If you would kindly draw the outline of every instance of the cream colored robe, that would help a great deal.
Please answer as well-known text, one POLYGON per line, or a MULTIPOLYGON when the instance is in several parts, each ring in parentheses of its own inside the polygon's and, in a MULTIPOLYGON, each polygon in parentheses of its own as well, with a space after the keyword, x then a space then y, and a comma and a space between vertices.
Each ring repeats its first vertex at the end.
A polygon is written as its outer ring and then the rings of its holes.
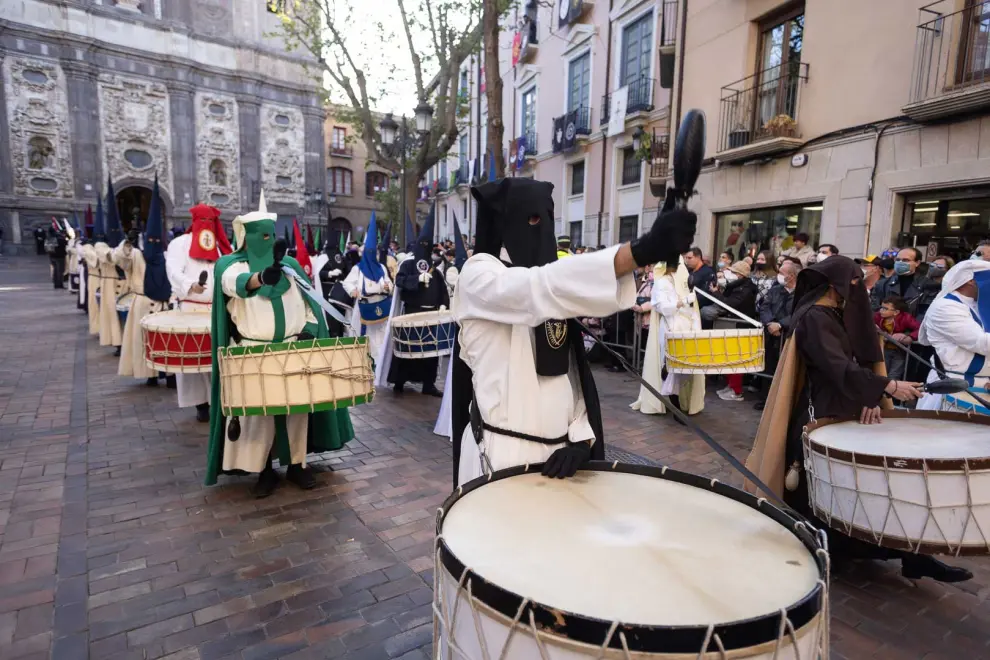
MULTIPOLYGON (((214 262, 192 258, 188 255, 193 235, 186 233, 171 241, 165 254, 167 275, 174 295, 177 300, 177 308, 184 311, 199 311, 209 313, 212 306, 213 276, 214 262), (206 271, 208 275, 203 293, 191 292, 191 287, 197 284, 201 271, 206 271)), ((210 402, 211 375, 207 373, 181 373, 176 375, 178 404, 181 409, 210 402)))
POLYGON ((99 334, 101 346, 121 346, 122 340, 122 333, 119 319, 116 308, 119 283, 116 268, 113 263, 111 248, 105 243, 96 243, 95 248, 98 259, 98 268, 101 287, 101 293, 99 307, 99 334))
MULTIPOLYGON (((346 292, 356 300, 351 317, 351 325, 353 336, 361 336, 362 325, 358 303, 366 292, 368 301, 375 302, 383 300, 393 291, 393 285, 386 271, 385 275, 376 282, 367 280, 360 271, 359 266, 354 266, 342 284, 346 292)), ((365 335, 368 339, 368 345, 370 354, 377 363, 381 361, 380 353, 386 342, 388 323, 384 322, 366 327, 365 335)))
MULTIPOLYGON (((617 280, 613 270, 617 246, 575 259, 564 259, 540 268, 509 268, 492 255, 477 254, 466 262, 460 274, 452 303, 453 318, 459 325, 460 356, 473 371, 473 387, 483 420, 496 427, 546 438, 567 435, 571 443, 594 439, 573 360, 569 374, 553 377, 538 376, 535 369, 534 327, 551 318, 606 317, 635 304, 636 282, 631 274, 617 280)), ((544 461, 561 445, 546 445, 485 432, 482 444, 494 470, 544 461)), ((460 439, 459 484, 483 474, 479 449, 468 426, 460 439)))
POLYGON ((144 277, 146 265, 142 252, 126 243, 122 243, 113 251, 115 263, 125 271, 132 291, 134 295, 123 330, 121 354, 118 367, 118 376, 130 376, 137 379, 144 380, 157 376, 157 370, 150 368, 145 361, 145 347, 140 322, 148 314, 165 310, 168 304, 150 300, 144 294, 144 277))
MULTIPOLYGON (((274 308, 269 300, 258 295, 245 298, 239 296, 237 285, 238 276, 251 272, 247 262, 233 263, 223 272, 221 284, 225 294, 231 298, 226 305, 232 321, 243 336, 253 338, 244 340, 238 345, 253 345, 274 341, 275 321, 274 308)), ((241 470, 254 473, 260 472, 266 466, 275 435, 275 416, 245 416, 239 418, 241 433, 237 442, 231 442, 225 433, 223 460, 223 470, 241 470)), ((282 297, 285 336, 290 337, 301 332, 307 324, 317 322, 296 283, 291 279, 289 289, 282 297)), ((286 416, 288 436, 292 463, 305 465, 307 448, 308 413, 286 416)))
POLYGON ((87 277, 86 288, 89 331, 90 335, 99 335, 99 306, 97 300, 96 295, 100 288, 99 258, 93 244, 86 244, 82 249, 82 254, 87 266, 87 277))

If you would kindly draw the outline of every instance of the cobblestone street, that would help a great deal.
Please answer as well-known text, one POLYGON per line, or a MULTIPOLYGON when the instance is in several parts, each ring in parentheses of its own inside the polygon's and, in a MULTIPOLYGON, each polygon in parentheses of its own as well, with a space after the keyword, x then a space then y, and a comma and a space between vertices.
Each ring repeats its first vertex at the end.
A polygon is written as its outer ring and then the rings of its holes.
MULTIPOLYGON (((446 440, 431 434, 440 400, 381 391, 373 404, 351 409, 357 440, 317 461, 319 487, 306 493, 284 484, 269 500, 256 501, 247 491, 254 479, 222 477, 219 488, 202 486, 208 432, 190 409, 178 410, 175 391, 116 376, 117 358, 87 333, 85 318, 68 292, 51 290, 46 258, 0 258, 0 658, 237 660, 340 658, 426 660, 432 639, 432 544, 435 509, 449 491, 451 450, 446 440)), ((895 563, 854 563, 832 580, 832 658, 961 659, 990 658, 990 559, 958 560, 977 574, 973 581, 951 586, 903 580, 895 563)), ((669 466, 740 483, 702 442, 671 420, 643 416, 628 409, 638 387, 629 379, 600 370, 596 373, 604 407, 607 439, 615 447, 669 466)), ((745 457, 759 418, 751 403, 725 403, 711 393, 698 423, 740 457, 745 457)))

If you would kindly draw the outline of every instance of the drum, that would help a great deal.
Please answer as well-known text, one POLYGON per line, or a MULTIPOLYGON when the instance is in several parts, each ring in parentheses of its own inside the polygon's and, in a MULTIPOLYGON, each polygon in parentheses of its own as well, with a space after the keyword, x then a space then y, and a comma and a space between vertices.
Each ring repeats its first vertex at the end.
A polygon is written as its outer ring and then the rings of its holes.
POLYGON ((505 658, 532 660, 703 658, 814 659, 827 655, 828 554, 823 546, 823 535, 762 500, 714 480, 665 468, 594 462, 570 480, 542 478, 538 466, 519 466, 473 480, 449 496, 438 513, 434 578, 434 655, 443 660, 475 660, 505 658))
MULTIPOLYGON (((969 391, 957 394, 944 396, 944 408, 950 411, 963 412, 971 412, 983 415, 990 415, 990 408, 988 408, 974 397, 969 391)), ((990 389, 983 387, 975 387, 970 390, 985 401, 990 401, 990 389)))
POLYGON ((127 317, 135 296, 134 292, 127 292, 117 297, 116 304, 116 311, 122 327, 126 322, 127 317))
POLYGON ((760 372, 764 369, 764 335, 762 329, 749 328, 745 329, 706 330, 683 332, 670 332, 666 334, 666 347, 665 366, 669 372, 680 374, 734 374, 760 372))
POLYGON ((374 371, 368 348, 368 337, 346 337, 227 347, 218 350, 222 411, 225 416, 281 415, 324 411, 370 402, 373 397, 374 371))
POLYGON ((433 358, 451 354, 456 334, 456 328, 449 310, 429 311, 399 316, 391 321, 394 357, 414 359, 433 358))
POLYGON ((928 554, 990 555, 990 417, 931 411, 888 411, 879 425, 861 425, 857 421, 819 420, 804 428, 803 440, 810 504, 817 517, 845 535, 888 548, 928 554))
POLYGON ((140 321, 144 340, 146 363, 153 369, 170 373, 208 373, 212 371, 211 344, 211 314, 202 312, 192 312, 176 310, 170 310, 147 315, 140 321))

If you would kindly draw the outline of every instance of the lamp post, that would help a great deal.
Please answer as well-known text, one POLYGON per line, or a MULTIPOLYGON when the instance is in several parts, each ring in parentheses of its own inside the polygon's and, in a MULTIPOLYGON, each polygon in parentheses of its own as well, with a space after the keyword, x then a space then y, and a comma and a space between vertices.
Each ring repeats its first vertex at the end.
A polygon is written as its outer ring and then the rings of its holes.
MULTIPOLYGON (((406 160, 409 155, 410 150, 417 146, 417 139, 410 137, 406 115, 402 116, 401 126, 394 120, 391 113, 387 113, 379 125, 382 143, 388 152, 398 159, 399 163, 400 197, 400 214, 399 223, 402 228, 403 246, 408 244, 412 237, 405 236, 406 198, 406 160)), ((423 101, 414 110, 417 133, 421 141, 431 132, 433 115, 433 108, 423 101)))

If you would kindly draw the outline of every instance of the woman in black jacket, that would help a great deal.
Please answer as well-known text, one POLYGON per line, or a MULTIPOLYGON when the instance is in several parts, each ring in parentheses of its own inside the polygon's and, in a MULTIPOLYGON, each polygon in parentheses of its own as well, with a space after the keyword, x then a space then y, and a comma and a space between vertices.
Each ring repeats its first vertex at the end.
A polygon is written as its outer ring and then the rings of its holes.
MULTIPOLYGON (((756 316, 756 303, 758 291, 758 286, 750 277, 750 267, 745 261, 739 261, 732 264, 725 272, 726 285, 723 292, 712 292, 712 296, 728 306, 743 314, 752 318, 756 316)), ((727 376, 727 387, 717 392, 721 399, 729 401, 743 401, 742 391, 743 381, 742 374, 732 374, 727 376)), ((731 316, 727 311, 716 305, 712 305, 704 310, 713 309, 720 310, 718 316, 731 316)))

